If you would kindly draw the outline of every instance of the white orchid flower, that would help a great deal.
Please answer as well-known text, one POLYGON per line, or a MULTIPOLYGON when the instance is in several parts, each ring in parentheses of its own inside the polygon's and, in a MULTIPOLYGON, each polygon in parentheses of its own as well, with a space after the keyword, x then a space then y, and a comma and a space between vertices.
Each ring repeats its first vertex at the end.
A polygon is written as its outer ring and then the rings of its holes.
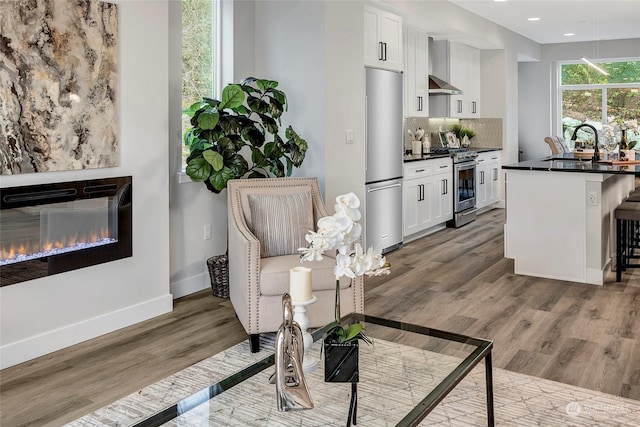
POLYGON ((347 216, 353 221, 359 221, 361 217, 360 211, 359 210, 360 202, 357 196, 352 192, 351 193, 340 195, 336 198, 335 211, 338 213, 342 213, 347 216))

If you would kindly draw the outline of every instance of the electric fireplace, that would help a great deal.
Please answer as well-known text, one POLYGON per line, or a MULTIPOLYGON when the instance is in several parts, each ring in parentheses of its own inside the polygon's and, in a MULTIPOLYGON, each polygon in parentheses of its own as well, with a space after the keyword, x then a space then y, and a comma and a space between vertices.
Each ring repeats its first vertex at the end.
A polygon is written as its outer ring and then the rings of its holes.
POLYGON ((5 188, 0 189, 0 287, 132 256, 132 177, 122 177, 5 188))

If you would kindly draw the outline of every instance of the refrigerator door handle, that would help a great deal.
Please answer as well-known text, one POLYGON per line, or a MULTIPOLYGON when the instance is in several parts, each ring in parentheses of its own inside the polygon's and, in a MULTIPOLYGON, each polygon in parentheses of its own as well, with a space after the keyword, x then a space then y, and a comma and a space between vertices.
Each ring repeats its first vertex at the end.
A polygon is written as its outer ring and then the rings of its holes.
POLYGON ((365 126, 364 133, 364 146, 365 172, 365 176, 368 169, 368 153, 367 151, 369 142, 368 135, 368 97, 365 93, 365 103, 364 128, 365 126))
POLYGON ((367 189, 368 194, 369 193, 387 189, 391 188, 400 187, 401 185, 399 182, 398 184, 394 184, 380 187, 367 189))

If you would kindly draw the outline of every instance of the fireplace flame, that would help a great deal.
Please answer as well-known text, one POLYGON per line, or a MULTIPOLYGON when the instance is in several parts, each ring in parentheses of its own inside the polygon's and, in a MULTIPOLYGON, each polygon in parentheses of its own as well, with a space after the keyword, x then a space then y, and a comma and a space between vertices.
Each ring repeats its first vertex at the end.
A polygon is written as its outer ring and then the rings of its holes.
POLYGON ((102 228, 99 230, 94 230, 84 235, 80 235, 76 233, 51 241, 38 242, 34 241, 2 242, 0 245, 0 263, 5 264, 31 259, 40 258, 60 253, 81 249, 87 247, 116 242, 111 236, 108 228, 102 228))

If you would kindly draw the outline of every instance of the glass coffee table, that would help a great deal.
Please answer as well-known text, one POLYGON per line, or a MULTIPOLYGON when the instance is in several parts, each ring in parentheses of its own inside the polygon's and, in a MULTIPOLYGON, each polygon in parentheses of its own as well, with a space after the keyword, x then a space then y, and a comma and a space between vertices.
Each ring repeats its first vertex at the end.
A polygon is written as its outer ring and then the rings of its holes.
MULTIPOLYGON (((491 341, 356 313, 343 317, 344 325, 357 321, 363 324, 366 335, 373 339, 373 346, 360 342, 359 370, 360 380, 357 386, 357 424, 365 426, 417 426, 442 401, 471 370, 483 360, 485 365, 487 423, 490 427, 494 425, 492 370, 491 353, 493 346, 491 341)), ((269 377, 274 371, 275 356, 271 354, 230 376, 182 400, 136 424, 140 427, 189 425, 268 426, 344 426, 347 422, 352 384, 324 382, 322 356, 317 371, 304 375, 314 405, 314 409, 284 412, 277 411, 275 385, 269 383, 269 377)), ((310 351, 319 357, 323 329, 312 332, 314 343, 310 351)))

